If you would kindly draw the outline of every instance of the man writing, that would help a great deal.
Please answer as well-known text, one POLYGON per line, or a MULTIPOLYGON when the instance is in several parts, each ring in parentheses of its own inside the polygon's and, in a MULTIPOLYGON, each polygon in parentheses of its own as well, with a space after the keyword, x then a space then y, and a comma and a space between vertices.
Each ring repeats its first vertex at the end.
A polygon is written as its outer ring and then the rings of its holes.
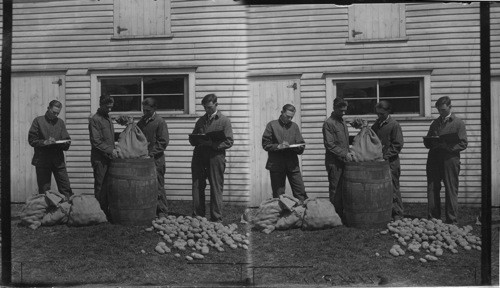
POLYGON ((340 98, 334 98, 333 111, 328 119, 324 122, 322 130, 325 149, 325 164, 328 176, 329 186, 329 197, 331 202, 334 206, 337 213, 341 218, 343 217, 342 182, 345 166, 345 162, 352 161, 352 155, 349 151, 349 135, 347 125, 343 118, 347 110, 347 102, 340 98))
POLYGON ((440 137, 439 141, 432 143, 424 141, 424 146, 429 149, 426 168, 428 188, 427 187, 428 201, 428 218, 441 219, 440 198, 441 180, 444 183, 446 200, 445 207, 445 211, 446 223, 453 224, 457 224, 458 208, 458 188, 459 182, 458 178, 460 170, 460 151, 467 149, 467 135, 464 122, 451 112, 452 107, 450 98, 446 95, 437 100, 435 106, 439 112, 440 116, 431 123, 427 136, 433 136, 440 137), (447 136, 454 136, 455 140, 446 140, 447 136))
POLYGON ((32 159, 32 164, 36 169, 38 192, 42 194, 51 189, 51 176, 53 173, 59 192, 68 198, 73 195, 64 159, 64 155, 63 151, 67 151, 70 146, 70 137, 66 129, 65 124, 58 116, 62 108, 62 103, 56 100, 50 102, 45 115, 35 118, 29 130, 28 139, 30 146, 34 147, 34 155, 32 159))
POLYGON ((296 147, 289 147, 293 144, 301 144, 305 143, 299 129, 298 125, 292 121, 296 110, 292 104, 287 104, 283 106, 279 119, 271 121, 267 124, 262 137, 262 145, 264 150, 268 152, 268 159, 265 167, 270 171, 270 175, 273 198, 277 198, 281 195, 285 193, 286 178, 288 178, 292 191, 293 196, 302 202, 308 198, 305 189, 300 170, 298 156, 304 153, 305 146, 301 145, 296 147))
POLYGON ((169 143, 169 136, 167 124, 156 112, 157 106, 156 100, 152 98, 147 98, 142 102, 143 114, 144 114, 137 124, 145 136, 148 142, 148 152, 150 157, 154 159, 156 168, 158 187, 158 194, 157 215, 163 214, 167 215, 167 205, 165 189, 165 157, 164 152, 169 143))
POLYGON ((388 115, 392 112, 392 105, 387 101, 383 100, 376 104, 375 108, 378 118, 372 126, 371 129, 376 133, 382 144, 382 149, 383 159, 390 162, 389 163, 393 187, 392 217, 396 220, 403 218, 403 205, 401 196, 399 179, 401 174, 399 154, 404 144, 403 134, 400 126, 398 122, 388 115))
POLYGON ((202 139, 194 137, 189 138, 190 143, 194 148, 191 167, 192 175, 193 215, 205 217, 205 191, 207 177, 210 184, 210 209, 211 221, 218 222, 222 222, 222 200, 224 180, 224 174, 226 166, 225 151, 233 146, 233 133, 230 119, 217 110, 217 96, 214 94, 208 94, 201 101, 206 113, 196 123, 192 135, 205 134, 218 131, 225 135, 220 139, 202 139))
POLYGON ((114 133, 114 127, 111 119, 109 115, 114 103, 113 98, 105 95, 100 97, 98 112, 89 119, 89 132, 91 147, 91 162, 93 170, 94 182, 94 193, 96 198, 100 204, 101 208, 109 218, 109 212, 107 192, 103 188, 103 183, 110 164, 111 159, 117 158, 117 152, 115 148, 114 133))

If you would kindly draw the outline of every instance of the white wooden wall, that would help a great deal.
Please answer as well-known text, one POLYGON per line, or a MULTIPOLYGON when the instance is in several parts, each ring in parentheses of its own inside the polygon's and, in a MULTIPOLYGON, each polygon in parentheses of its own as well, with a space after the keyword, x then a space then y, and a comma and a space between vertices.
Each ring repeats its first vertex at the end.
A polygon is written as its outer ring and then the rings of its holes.
MULTIPOLYGON (((324 147, 322 141, 321 126, 327 116, 325 79, 323 73, 377 71, 390 70, 394 71, 431 70, 432 118, 438 117, 433 105, 440 96, 449 95, 453 100, 454 112, 465 120, 469 137, 469 147, 462 155, 462 170, 460 174, 459 202, 464 203, 481 203, 480 134, 479 14, 479 3, 469 5, 433 3, 421 4, 406 4, 406 30, 407 42, 382 42, 346 44, 348 37, 348 8, 331 5, 282 5, 249 7, 249 72, 254 76, 262 75, 301 74, 302 118, 302 131, 309 144, 303 156, 303 171, 307 191, 311 196, 328 197, 327 175, 324 166, 324 147)), ((405 145, 401 154, 402 173, 401 178, 401 189, 405 202, 426 202, 426 184, 425 167, 427 152, 422 143, 432 119, 421 118, 400 119, 405 139, 405 145)))
MULTIPOLYGON (((68 131, 74 140, 67 154, 68 173, 75 193, 93 193, 93 180, 90 162, 90 146, 88 134, 88 117, 97 111, 91 111, 91 74, 96 71, 106 71, 110 69, 133 70, 191 68, 196 68, 195 92, 196 112, 200 117, 204 112, 200 103, 203 96, 214 92, 219 98, 219 109, 232 119, 235 143, 228 152, 224 196, 226 201, 243 202, 248 200, 250 183, 249 178, 249 144, 248 121, 249 113, 247 93, 245 36, 246 32, 245 6, 231 0, 203 1, 188 1, 174 0, 171 4, 171 37, 121 40, 114 40, 113 0, 58 0, 52 1, 23 1, 14 4, 13 71, 49 71, 60 70, 66 72, 66 120, 68 131)), ((168 199, 191 199, 191 173, 190 166, 192 151, 187 135, 192 132, 197 117, 164 117, 169 127, 171 142, 166 151, 166 186, 168 199)))

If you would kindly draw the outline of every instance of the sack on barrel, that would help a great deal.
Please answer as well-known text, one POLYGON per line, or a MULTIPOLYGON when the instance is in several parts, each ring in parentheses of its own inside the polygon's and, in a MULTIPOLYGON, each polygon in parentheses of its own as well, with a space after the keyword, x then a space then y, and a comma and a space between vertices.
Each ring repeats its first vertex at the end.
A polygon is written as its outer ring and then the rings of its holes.
POLYGON ((304 203, 306 207, 305 209, 302 226, 302 230, 314 230, 330 228, 342 225, 342 221, 336 212, 334 207, 332 203, 327 199, 312 199, 308 198, 304 203))
POLYGON ((352 146, 349 152, 353 154, 353 159, 355 162, 374 161, 383 161, 382 144, 380 140, 376 134, 367 124, 366 120, 362 120, 357 117, 351 124, 354 128, 361 129, 361 130, 354 138, 352 146))
POLYGON ((282 209, 279 203, 279 198, 273 198, 265 201, 261 203, 257 212, 255 216, 251 221, 252 224, 255 229, 262 230, 267 234, 273 231, 281 213, 282 209))
POLYGON ((100 205, 96 198, 92 195, 75 195, 70 198, 71 206, 70 212, 69 214, 68 225, 73 226, 84 226, 97 224, 107 222, 106 214, 101 210, 100 205))
POLYGON ((146 137, 137 125, 133 122, 133 118, 129 116, 120 116, 115 120, 121 125, 127 125, 123 132, 120 133, 116 147, 118 151, 118 157, 122 159, 143 158, 148 157, 148 143, 146 137))
POLYGON ((39 194, 29 197, 26 201, 26 203, 23 207, 20 213, 21 224, 25 225, 34 230, 41 226, 43 218, 49 205, 46 200, 45 194, 39 194))

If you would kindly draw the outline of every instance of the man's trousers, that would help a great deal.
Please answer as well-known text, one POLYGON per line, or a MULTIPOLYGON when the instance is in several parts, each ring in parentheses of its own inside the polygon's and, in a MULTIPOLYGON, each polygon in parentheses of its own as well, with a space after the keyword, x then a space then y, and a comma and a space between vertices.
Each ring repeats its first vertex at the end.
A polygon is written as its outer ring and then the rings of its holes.
POLYGON ((193 155, 191 168, 192 176, 193 215, 197 216, 205 217, 205 190, 207 177, 210 184, 210 213, 211 221, 222 221, 222 215, 223 194, 224 178, 224 174, 226 166, 225 154, 204 150, 206 151, 195 151, 193 155))
POLYGON ((36 171, 38 190, 40 194, 42 194, 51 189, 51 177, 53 173, 56 182, 59 193, 63 194, 68 198, 73 195, 72 188, 71 190, 68 174, 65 166, 60 167, 56 167, 36 167, 36 171))
POLYGON ((303 201, 308 198, 306 194, 304 185, 300 170, 298 169, 293 169, 293 171, 270 171, 271 186, 273 194, 273 198, 278 198, 280 195, 285 194, 286 179, 287 177, 289 182, 292 190, 293 197, 297 198, 298 200, 303 201))

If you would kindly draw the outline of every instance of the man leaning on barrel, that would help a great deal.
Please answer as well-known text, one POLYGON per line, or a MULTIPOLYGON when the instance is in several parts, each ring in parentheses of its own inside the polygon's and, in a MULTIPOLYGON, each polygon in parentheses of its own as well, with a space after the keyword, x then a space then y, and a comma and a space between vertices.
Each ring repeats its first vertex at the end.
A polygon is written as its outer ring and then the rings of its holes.
POLYGON ((100 96, 98 111, 89 119, 89 132, 91 147, 91 162, 93 170, 94 182, 94 195, 100 204, 101 208, 107 216, 109 221, 110 216, 109 212, 107 191, 103 187, 103 183, 110 164, 111 159, 117 158, 117 150, 115 149, 114 130, 112 120, 109 115, 114 103, 113 98, 107 95, 100 96))
POLYGON ((335 98, 333 104, 333 111, 330 116, 330 117, 325 120, 322 130, 325 149, 325 164, 328 176, 329 186, 329 197, 331 202, 334 206, 337 213, 342 219, 343 216, 342 183, 345 166, 345 162, 353 161, 353 157, 349 150, 349 135, 347 125, 343 118, 347 110, 347 102, 341 98, 335 98))
POLYGON ((167 214, 167 205, 165 187, 165 157, 164 152, 169 143, 169 136, 168 127, 163 118, 156 113, 157 107, 157 101, 153 98, 147 98, 142 101, 143 114, 144 114, 137 124, 145 136, 148 142, 148 153, 150 157, 154 159, 155 163, 158 186, 158 202, 156 212, 159 217, 167 214))
POLYGON ((399 180, 401 172, 400 165, 399 154, 404 144, 402 130, 398 122, 389 115, 392 111, 392 105, 387 101, 383 100, 376 104, 375 108, 378 118, 372 126, 371 129, 376 133, 382 144, 382 149, 383 159, 389 162, 393 189, 392 218, 395 220, 403 218, 403 205, 400 190, 399 180))

